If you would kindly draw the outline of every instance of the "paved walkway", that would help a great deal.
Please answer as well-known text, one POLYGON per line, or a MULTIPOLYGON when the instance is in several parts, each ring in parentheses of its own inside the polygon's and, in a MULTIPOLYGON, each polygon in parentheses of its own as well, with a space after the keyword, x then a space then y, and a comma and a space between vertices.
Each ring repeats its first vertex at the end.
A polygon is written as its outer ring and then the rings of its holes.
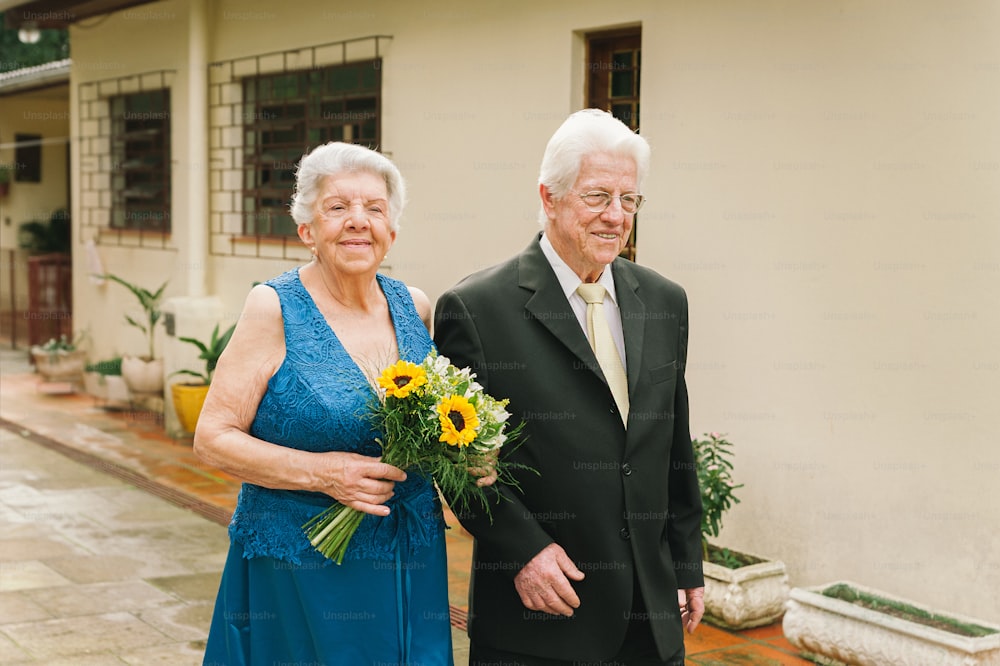
POLYGON ((0 579, 0 664, 200 664, 214 597, 226 552, 226 528, 4 429, 0 431, 0 579))
MULTIPOLYGON (((189 440, 166 438, 158 416, 125 406, 100 405, 83 393, 60 393, 61 386, 42 384, 26 362, 25 353, 0 350, 0 664, 98 665, 109 664, 200 664, 213 604, 228 544, 225 527, 240 485, 235 479, 204 465, 192 453, 189 440)), ((733 634, 704 625, 688 641, 688 664, 747 665, 805 664, 775 626, 733 634)), ((449 515, 449 578, 456 665, 467 664, 468 642, 463 630, 472 540, 449 515)))

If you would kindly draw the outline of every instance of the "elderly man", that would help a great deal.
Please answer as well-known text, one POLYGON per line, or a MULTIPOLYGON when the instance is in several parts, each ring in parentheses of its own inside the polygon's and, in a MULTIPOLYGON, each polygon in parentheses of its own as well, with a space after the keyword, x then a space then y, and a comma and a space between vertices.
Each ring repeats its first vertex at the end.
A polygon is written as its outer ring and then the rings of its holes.
POLYGON ((572 114, 550 139, 540 169, 541 220, 545 230, 525 251, 506 262, 466 278, 437 302, 435 344, 454 364, 471 366, 489 394, 508 399, 514 419, 525 422, 523 443, 503 455, 538 472, 519 471, 520 490, 505 486, 487 511, 466 512, 459 518, 476 539, 470 594, 470 664, 684 664, 683 630, 694 631, 703 614, 700 533, 701 504, 689 429, 686 382, 687 304, 684 289, 658 274, 619 257, 644 199, 640 191, 649 163, 649 144, 608 113, 592 109, 572 114))

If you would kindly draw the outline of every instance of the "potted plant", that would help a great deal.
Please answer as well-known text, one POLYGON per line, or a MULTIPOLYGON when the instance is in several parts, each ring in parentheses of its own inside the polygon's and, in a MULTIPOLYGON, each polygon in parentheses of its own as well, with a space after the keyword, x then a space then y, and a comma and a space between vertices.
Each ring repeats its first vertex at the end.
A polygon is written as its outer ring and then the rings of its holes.
POLYGON ((100 361, 86 365, 84 369, 84 388, 97 399, 111 403, 121 403, 130 401, 130 392, 122 377, 122 357, 113 357, 115 358, 100 361))
POLYGON ((21 249, 27 250, 30 254, 69 253, 72 245, 71 223, 68 212, 64 209, 58 209, 52 213, 48 221, 32 220, 21 224, 18 228, 18 244, 21 249))
POLYGON ((735 483, 732 477, 732 445, 723 434, 712 432, 692 441, 702 498, 703 512, 701 528, 703 552, 703 569, 705 580, 705 619, 712 624, 729 629, 738 630, 770 624, 782 616, 788 595, 787 572, 783 562, 710 544, 709 537, 717 538, 722 527, 722 519, 725 512, 740 501, 733 493, 744 485, 735 483))
POLYGON ((145 319, 142 323, 125 314, 126 321, 143 332, 148 342, 148 355, 139 357, 127 355, 123 357, 122 375, 131 392, 138 393, 160 393, 164 389, 163 360, 157 358, 155 352, 155 328, 162 315, 160 301, 167 284, 166 280, 154 293, 110 273, 97 276, 120 284, 130 291, 137 299, 145 314, 145 319))
POLYGON ((188 369, 177 370, 172 375, 186 375, 194 377, 197 381, 171 383, 171 394, 180 425, 188 432, 194 431, 218 361, 229 341, 235 328, 235 323, 219 335, 219 324, 214 327, 208 343, 191 337, 179 337, 180 341, 194 345, 200 352, 198 358, 205 361, 204 372, 188 369))
POLYGON ((37 371, 48 382, 68 382, 77 383, 82 380, 86 358, 86 351, 77 348, 81 336, 70 342, 63 334, 58 340, 54 338, 41 345, 35 345, 31 347, 30 352, 37 371))
POLYGON ((937 666, 959 666, 994 665, 1000 663, 1000 626, 960 615, 939 612, 911 601, 853 583, 839 581, 834 583, 808 588, 792 588, 783 623, 784 636, 813 660, 828 664, 857 664, 865 666, 907 666, 913 664, 933 664, 937 666))

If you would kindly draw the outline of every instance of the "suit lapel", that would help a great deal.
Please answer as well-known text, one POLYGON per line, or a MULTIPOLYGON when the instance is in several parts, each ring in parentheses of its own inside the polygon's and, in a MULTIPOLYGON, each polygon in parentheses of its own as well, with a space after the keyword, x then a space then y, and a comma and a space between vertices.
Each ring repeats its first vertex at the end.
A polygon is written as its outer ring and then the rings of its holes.
POLYGON ((640 377, 645 325, 647 318, 646 306, 638 295, 639 285, 626 259, 616 259, 612 265, 615 281, 616 292, 622 323, 626 353, 626 368, 630 396, 635 395, 640 377))
POLYGON ((583 331, 562 290, 562 289, 536 238, 534 243, 520 255, 518 268, 519 274, 519 286, 532 292, 525 304, 525 310, 543 326, 604 381, 604 376, 583 331))

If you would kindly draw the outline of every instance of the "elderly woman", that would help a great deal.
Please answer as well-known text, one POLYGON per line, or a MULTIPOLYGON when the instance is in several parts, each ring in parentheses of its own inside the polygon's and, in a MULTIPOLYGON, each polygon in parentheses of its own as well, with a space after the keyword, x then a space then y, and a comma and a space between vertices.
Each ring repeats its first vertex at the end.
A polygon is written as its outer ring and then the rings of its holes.
POLYGON ((380 369, 400 359, 419 363, 433 346, 427 330, 431 306, 425 293, 376 272, 394 240, 406 195, 398 169, 381 154, 356 145, 329 143, 315 149, 300 161, 291 209, 300 237, 313 256, 312 261, 252 289, 229 345, 221 358, 195 434, 194 449, 203 460, 245 481, 230 526, 231 546, 220 587, 204 660, 205 664, 452 664, 443 513, 430 481, 380 462, 376 435, 364 417, 373 395, 370 380, 380 369), (312 547, 300 527, 334 501, 366 513, 340 566, 326 559, 312 547))

